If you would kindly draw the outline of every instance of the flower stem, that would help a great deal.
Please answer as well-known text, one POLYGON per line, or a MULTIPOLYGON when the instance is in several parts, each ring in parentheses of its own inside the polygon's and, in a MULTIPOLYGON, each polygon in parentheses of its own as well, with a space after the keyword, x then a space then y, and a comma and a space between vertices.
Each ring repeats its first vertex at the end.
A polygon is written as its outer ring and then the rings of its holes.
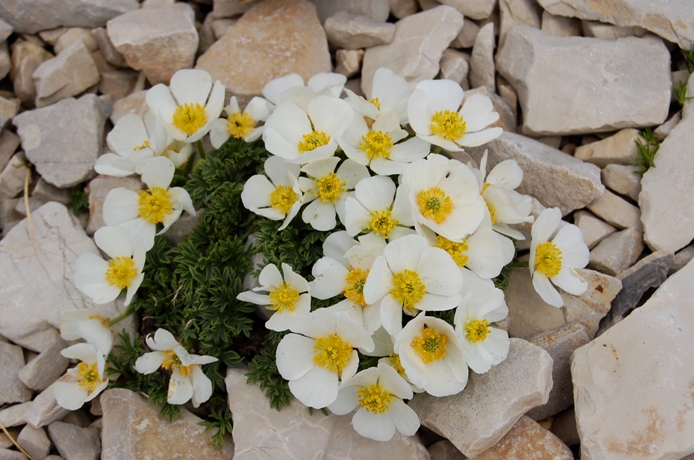
POLYGON ((525 268, 529 266, 529 261, 525 260, 527 261, 517 261, 509 263, 506 267, 509 268, 525 268))
POLYGON ((126 310, 124 313, 119 316, 115 318, 111 319, 109 325, 112 326, 131 315, 136 311, 135 304, 131 304, 126 310))
POLYGON ((442 151, 442 147, 440 146, 436 146, 436 148, 435 148, 433 153, 438 154, 442 151))
POLYGON ((206 155, 204 151, 203 145, 201 140, 197 140, 196 143, 201 160, 202 159, 206 159, 206 155))

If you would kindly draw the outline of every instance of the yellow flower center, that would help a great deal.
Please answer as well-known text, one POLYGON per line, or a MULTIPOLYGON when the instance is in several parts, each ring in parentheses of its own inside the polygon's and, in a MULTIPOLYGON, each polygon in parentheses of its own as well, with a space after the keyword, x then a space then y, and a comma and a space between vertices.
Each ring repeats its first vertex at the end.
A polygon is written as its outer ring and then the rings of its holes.
POLYGON ((538 271, 548 277, 554 277, 560 273, 562 266, 562 252, 557 245, 551 242, 544 242, 536 246, 534 266, 534 270, 538 271))
POLYGON ((362 136, 362 141, 359 145, 361 150, 367 154, 368 158, 372 160, 376 158, 389 158, 394 144, 390 135, 381 131, 369 131, 366 135, 362 136))
POLYGON ((227 130, 230 135, 236 138, 242 138, 248 135, 253 129, 255 125, 255 120, 249 116, 246 112, 236 111, 227 118, 227 130))
POLYGON ((334 204, 339 197, 346 189, 346 182, 344 181, 333 172, 332 172, 318 179, 314 179, 318 189, 317 193, 319 201, 334 204))
POLYGON ((463 116, 456 112, 446 110, 444 111, 438 111, 433 115, 431 120, 430 129, 433 135, 437 135, 452 141, 459 139, 466 133, 466 122, 463 116))
POLYGON ((78 372, 77 378, 79 386, 85 389, 90 393, 94 391, 98 385, 102 384, 104 381, 99 375, 97 363, 89 364, 82 362, 77 366, 78 372))
POLYGON ((491 205, 485 200, 485 203, 488 209, 491 219, 491 221, 492 225, 498 222, 496 214, 496 210, 495 206, 491 205))
POLYGON ((392 213, 390 209, 385 209, 381 211, 372 211, 370 214, 371 218, 368 229, 386 238, 388 233, 390 233, 395 228, 399 221, 392 218, 392 213))
POLYGON ((173 202, 170 194, 166 189, 156 186, 151 189, 141 192, 138 201, 140 217, 148 222, 153 224, 162 223, 167 215, 173 212, 173 202))
POLYGON ((97 314, 89 316, 91 317, 88 318, 91 319, 97 320, 101 323, 103 327, 111 329, 110 328, 110 319, 97 314))
POLYGON ((297 147, 300 152, 303 153, 313 150, 317 148, 328 144, 331 138, 331 137, 324 132, 311 131, 313 132, 303 135, 303 140, 299 142, 297 147))
POLYGON ((345 279, 344 295, 354 303, 363 307, 367 305, 364 298, 363 289, 370 270, 363 270, 356 267, 349 272, 345 279))
POLYGON ((465 335, 467 339, 474 343, 477 343, 485 340, 491 332, 491 329, 488 327, 490 323, 487 319, 480 320, 473 320, 466 323, 465 330, 465 335))
POLYGON ((293 189, 293 188, 287 185, 279 185, 274 191, 270 193, 269 201, 272 208, 284 214, 288 214, 298 199, 298 195, 293 189))
POLYGON ((453 209, 453 203, 450 197, 441 189, 437 187, 433 187, 427 190, 420 191, 417 196, 417 202, 419 210, 423 217, 430 219, 437 223, 441 223, 445 221, 451 213, 453 209))
POLYGON ((459 267, 465 267, 469 259, 468 255, 465 253, 470 249, 464 238, 461 242, 454 242, 442 236, 438 235, 437 238, 437 242, 436 246, 448 252, 459 267))
POLYGON ((150 142, 149 140, 145 140, 142 144, 137 146, 133 148, 133 151, 138 151, 146 148, 150 148, 150 142))
POLYGON ((109 261, 105 274, 106 280, 109 285, 118 287, 121 290, 129 287, 132 281, 137 275, 137 271, 135 267, 135 263, 132 258, 123 256, 117 256, 117 257, 109 261))
POLYGON ((186 103, 178 106, 174 112, 173 117, 173 124, 180 130, 190 136, 194 134, 206 124, 206 116, 204 106, 196 102, 197 103, 186 103))
POLYGON ((401 364, 400 357, 398 354, 391 354, 389 358, 388 363, 391 367, 395 369, 401 377, 405 377, 405 371, 401 364))
POLYGON ((192 367, 196 365, 184 366, 178 357, 173 350, 164 351, 164 356, 165 360, 162 365, 164 369, 172 371, 178 369, 182 376, 188 376, 192 371, 192 367))
POLYGON ((360 388, 357 393, 358 401, 361 407, 374 414, 381 414, 388 411, 392 400, 392 395, 384 390, 379 383, 374 383, 374 384, 360 388))
POLYGON ((418 272, 406 269, 393 275, 393 288, 391 292, 392 297, 404 306, 403 307, 408 314, 412 313, 413 308, 424 298, 426 286, 422 282, 418 272))
POLYGON ((328 371, 340 374, 345 366, 350 357, 353 350, 350 344, 346 343, 338 334, 331 334, 327 336, 317 338, 313 347, 314 361, 317 365, 327 369, 328 371))
POLYGON ((269 296, 272 307, 272 310, 279 312, 288 311, 290 312, 294 310, 299 299, 299 291, 286 283, 284 282, 270 292, 269 296))
POLYGON ((380 101, 378 97, 375 97, 369 100, 369 102, 373 105, 379 110, 380 110, 380 101))
POLYGON ((449 338, 444 334, 437 333, 434 329, 425 326, 422 330, 421 335, 416 337, 411 344, 415 352, 425 363, 430 364, 444 358, 446 354, 446 346, 449 338))

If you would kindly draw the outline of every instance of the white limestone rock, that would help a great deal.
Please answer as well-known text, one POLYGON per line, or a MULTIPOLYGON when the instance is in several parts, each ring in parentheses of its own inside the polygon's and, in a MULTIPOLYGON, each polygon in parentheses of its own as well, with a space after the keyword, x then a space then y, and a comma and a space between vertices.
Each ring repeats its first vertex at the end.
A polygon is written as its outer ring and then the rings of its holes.
POLYGON ((478 24, 466 17, 464 19, 464 25, 456 38, 450 44, 451 48, 472 48, 474 44, 477 34, 479 33, 480 27, 478 24))
POLYGON ((19 98, 26 107, 31 108, 35 106, 36 89, 34 83, 33 74, 40 65, 47 60, 53 58, 52 54, 45 50, 42 46, 23 39, 19 39, 11 46, 11 66, 9 74, 13 82, 15 95, 19 98))
POLYGON ((24 355, 21 347, 7 343, 0 342, 0 405, 26 402, 30 400, 32 396, 32 391, 24 385, 18 377, 19 372, 25 364, 24 355))
POLYGON ((399 20, 405 17, 417 13, 417 0, 389 0, 390 13, 399 20))
POLYGON ((118 67, 128 68, 129 67, 124 57, 115 47, 109 38, 108 33, 105 27, 100 27, 92 30, 94 37, 98 44, 100 50, 106 61, 111 64, 118 67))
POLYGON ((65 49, 74 42, 78 40, 82 40, 89 51, 93 52, 99 49, 99 46, 91 29, 79 27, 75 27, 73 28, 67 28, 64 33, 62 33, 53 46, 55 54, 60 54, 65 49))
POLYGON ((72 459, 99 459, 101 451, 100 430, 96 428, 83 427, 59 421, 56 421, 48 425, 48 433, 54 445, 63 458, 67 460, 72 459))
POLYGON ((632 228, 642 232, 643 228, 641 221, 641 212, 639 208, 631 204, 608 190, 606 190, 602 195, 592 202, 587 205, 588 209, 608 223, 620 229, 632 228))
POLYGON ((584 241, 590 250, 597 245, 602 240, 616 231, 616 228, 596 217, 591 213, 582 209, 574 214, 574 223, 582 231, 584 241))
POLYGON ((530 459, 545 460, 573 460, 574 456, 570 449, 565 445, 556 436, 528 417, 523 416, 504 437, 501 441, 474 459, 479 460, 526 460, 530 459))
POLYGON ((23 189, 26 176, 27 166, 26 156, 23 152, 19 152, 11 158, 0 174, 0 198, 12 198, 18 195, 23 189))
POLYGON ((26 414, 34 402, 25 402, 25 403, 13 405, 0 410, 0 422, 7 428, 18 426, 26 424, 26 414))
POLYGON ((639 27, 621 27, 594 21, 581 21, 581 28, 585 37, 597 38, 607 40, 615 40, 620 38, 633 37, 637 36, 639 37, 643 36, 646 32, 645 30, 639 27))
POLYGON ((541 19, 542 10, 535 0, 499 0, 500 24, 499 33, 500 39, 499 43, 502 44, 504 42, 507 32, 513 27, 519 25, 523 25, 535 28, 540 29, 542 25, 541 19))
POLYGON ((452 80, 460 84, 464 90, 468 90, 470 87, 468 78, 470 66, 469 63, 470 55, 448 47, 442 54, 442 57, 440 61, 440 69, 439 78, 452 80))
POLYGON ((620 131, 613 135, 599 141, 586 144, 577 148, 574 154, 575 157, 591 163, 603 168, 610 164, 629 165, 634 161, 638 159, 638 148, 637 141, 644 143, 646 142, 640 135, 638 130, 629 128, 620 131))
MULTIPOLYGON (((24 415, 26 422, 35 428, 40 428, 49 424, 66 416, 70 411, 58 405, 53 391, 54 383, 53 383, 36 397, 32 402, 30 406, 24 415)), ((74 377, 66 374, 55 382, 63 382, 74 381, 74 377)))
POLYGON ((359 74, 364 53, 364 50, 336 50, 336 66, 334 70, 335 73, 339 73, 349 78, 359 74))
POLYGON ((641 176, 637 174, 639 167, 634 165, 620 165, 610 164, 605 167, 601 173, 602 182, 606 187, 615 192, 629 197, 637 202, 641 189, 641 176))
POLYGON ((19 434, 16 439, 17 443, 35 460, 43 460, 48 456, 51 446, 51 442, 43 428, 35 428, 30 425, 26 425, 19 434))
POLYGON ((69 360, 61 355, 61 351, 69 346, 61 339, 60 339, 25 365, 18 373, 18 378, 26 387, 36 391, 43 391, 61 376, 65 373, 69 365, 69 360))
POLYGON ((71 194, 69 189, 61 189, 54 186, 45 181, 43 178, 38 178, 31 193, 32 198, 45 202, 52 201, 56 201, 67 206, 71 200, 71 194))
POLYGON ((634 228, 629 228, 613 234, 603 240, 594 248, 590 252, 590 259, 589 266, 604 273, 612 275, 616 275, 627 269, 636 263, 644 248, 643 234, 638 230, 634 228))
POLYGON ((381 45, 386 45, 391 43, 395 34, 395 25, 391 23, 386 23, 377 21, 367 16, 362 16, 351 14, 344 10, 340 10, 325 21, 324 26, 328 40, 332 45, 338 48, 350 50, 354 50, 381 45))
POLYGON ((574 18, 570 18, 554 15, 544 10, 542 13, 541 25, 541 29, 554 35, 562 37, 577 36, 581 36, 581 22, 574 18))
POLYGON ((388 17, 390 8, 388 0, 343 0, 336 2, 333 0, 309 0, 315 4, 318 16, 321 22, 325 22, 328 18, 337 12, 343 10, 353 14, 367 16, 379 22, 385 22, 388 17))
POLYGON ((471 56, 470 63, 469 83, 471 87, 476 88, 482 86, 493 92, 496 90, 495 80, 494 51, 495 44, 494 23, 488 23, 482 27, 476 37, 471 56))
POLYGON ((462 13, 466 17, 476 20, 483 20, 489 18, 492 14, 497 3, 497 0, 438 0, 442 4, 452 6, 462 13))

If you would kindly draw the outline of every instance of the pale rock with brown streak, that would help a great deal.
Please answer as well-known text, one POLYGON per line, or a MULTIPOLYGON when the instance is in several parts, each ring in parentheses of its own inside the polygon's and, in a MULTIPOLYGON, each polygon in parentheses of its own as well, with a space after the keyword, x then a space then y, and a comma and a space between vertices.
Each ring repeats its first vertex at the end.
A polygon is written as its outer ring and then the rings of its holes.
POLYGON ((21 431, 16 439, 17 443, 35 460, 44 460, 49 454, 51 446, 51 442, 43 428, 35 428, 30 425, 26 425, 21 431))
POLYGON ((574 394, 577 425, 581 441, 581 458, 594 460, 647 458, 651 459, 676 460, 694 451, 694 439, 691 435, 694 430, 694 356, 691 345, 691 338, 694 331, 694 262, 668 278, 644 305, 636 309, 622 321, 588 344, 574 351, 571 369, 574 381, 574 394))
POLYGON ((377 21, 367 16, 361 16, 349 13, 348 11, 340 10, 325 20, 324 26, 329 43, 337 48, 354 50, 381 45, 386 45, 392 42, 395 34, 395 24, 377 21))
POLYGON ((601 173, 602 182, 606 187, 615 192, 637 201, 641 190, 641 176, 637 174, 639 167, 634 165, 622 165, 610 164, 605 167, 601 173))
POLYGON ((470 55, 451 48, 449 48, 443 51, 441 60, 440 61, 440 72, 438 76, 439 78, 452 80, 461 85, 464 90, 468 90, 470 87, 468 78, 470 67, 470 55))
POLYGON ((337 12, 343 10, 356 15, 367 16, 379 22, 385 22, 388 18, 390 8, 388 0, 343 0, 336 2, 333 0, 309 0, 316 5, 317 14, 322 24, 331 16, 337 12))
POLYGON ((56 421, 48 425, 48 433, 54 445, 63 458, 67 460, 75 459, 96 460, 100 458, 101 449, 100 430, 96 428, 81 427, 76 425, 60 421, 56 421))
POLYGON ((69 28, 64 31, 57 40, 54 45, 54 53, 59 54, 76 40, 82 40, 89 51, 92 52, 98 50, 99 46, 91 30, 92 29, 77 27, 75 28, 69 28))
POLYGON ((554 15, 546 11, 543 11, 541 21, 541 29, 554 35, 562 37, 576 36, 580 36, 582 31, 580 21, 574 18, 570 18, 554 15))
POLYGON ((364 50, 336 50, 336 66, 333 72, 341 74, 348 78, 359 74, 364 53, 364 50))
POLYGON ((638 159, 638 148, 637 141, 645 143, 645 141, 640 135, 638 130, 629 128, 622 130, 611 136, 599 141, 580 146, 576 150, 574 156, 582 160, 595 164, 600 167, 603 168, 611 164, 628 165, 638 159))
POLYGON ((466 17, 476 20, 481 20, 488 19, 492 14, 497 4, 497 0, 439 0, 441 4, 452 6, 462 13, 466 17))
POLYGON ((14 90, 17 97, 21 99, 24 105, 31 108, 35 105, 36 90, 33 78, 33 74, 40 65, 54 56, 40 46, 26 40, 19 39, 11 46, 11 68, 9 73, 14 86, 14 90))
POLYGON ((620 38, 633 37, 642 37, 646 32, 645 30, 639 27, 621 27, 594 21, 581 21, 581 28, 585 37, 597 38, 605 40, 615 40, 620 38))
POLYGON ((612 275, 616 275, 630 267, 636 262, 643 251, 644 247, 643 234, 637 229, 633 228, 629 228, 613 234, 603 240, 594 248, 590 252, 590 259, 589 266, 604 273, 612 275))
POLYGON ((607 190, 602 195, 586 206, 591 211, 596 215, 608 223, 620 229, 632 228, 643 232, 643 226, 641 222, 641 212, 639 208, 631 204, 624 199, 607 190))
POLYGON ((483 86, 492 92, 496 90, 495 80, 494 50, 495 46, 494 23, 488 23, 480 29, 473 46, 470 62, 470 67, 469 80, 470 86, 474 88, 483 86))
POLYGON ((123 188, 134 191, 142 190, 144 183, 137 177, 118 177, 98 176, 90 181, 86 189, 89 205, 89 220, 86 229, 86 233, 92 235, 100 228, 106 225, 103 219, 103 206, 107 196, 110 191, 116 188, 123 188))
POLYGON ((605 132, 623 128, 651 126, 662 123, 667 117, 670 101, 670 55, 662 40, 655 38, 646 39, 628 38, 611 41, 581 37, 561 37, 527 26, 517 26, 510 30, 496 55, 496 70, 515 87, 518 93, 524 117, 523 133, 534 135, 563 135, 605 132), (641 64, 648 61, 647 67, 641 64))
POLYGON ((18 377, 26 387, 36 391, 43 391, 61 376, 65 373, 69 365, 69 360, 61 355, 61 351, 69 346, 60 338, 52 345, 26 364, 18 373, 18 377))
POLYGON ((28 402, 32 396, 32 391, 24 385, 18 377, 19 372, 25 364, 24 354, 21 347, 7 343, 0 342, 0 405, 28 402))
POLYGON ((583 239, 590 250, 601 241, 608 236, 616 232, 616 228, 596 217, 591 213, 582 209, 574 214, 574 224, 580 228, 583 235, 583 239))
POLYGON ((390 14, 392 14, 395 18, 400 19, 413 14, 417 12, 417 0, 389 0, 390 14))
POLYGON ((479 460, 526 460, 531 458, 535 460, 573 460, 574 456, 570 449, 556 436, 528 417, 523 416, 504 437, 501 441, 474 459, 479 460))
POLYGON ((440 70, 439 63, 443 52, 458 34, 463 26, 463 15, 450 6, 442 5, 429 10, 409 16, 397 22, 395 36, 391 44, 370 48, 365 51, 362 73, 362 87, 366 95, 370 97, 373 84, 373 77, 378 68, 385 67, 402 76, 414 87, 420 81, 434 78, 440 70))
POLYGON ((110 20, 107 24, 108 36, 115 47, 123 56, 130 67, 143 71, 152 85, 160 83, 168 84, 170 79, 176 71, 192 67, 198 46, 198 34, 195 27, 193 10, 187 3, 178 3, 165 7, 139 9, 110 20))
POLYGON ((447 438, 464 454, 469 457, 475 457, 501 440, 526 411, 534 407, 546 403, 552 384, 552 359, 546 351, 521 339, 512 339, 507 359, 484 374, 470 374, 466 388, 456 395, 444 397, 434 397, 425 393, 416 394, 408 404, 418 414, 421 424, 438 434, 447 438))

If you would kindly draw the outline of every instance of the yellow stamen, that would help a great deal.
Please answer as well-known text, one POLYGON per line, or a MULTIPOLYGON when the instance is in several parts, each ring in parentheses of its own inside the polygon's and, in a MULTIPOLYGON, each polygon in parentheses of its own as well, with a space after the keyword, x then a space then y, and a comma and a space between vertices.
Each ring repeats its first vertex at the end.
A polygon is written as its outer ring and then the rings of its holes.
POLYGON ((141 192, 138 201, 140 217, 148 222, 153 224, 162 223, 167 215, 173 212, 173 202, 170 194, 166 189, 156 186, 148 190, 141 192))
POLYGON ((132 258, 123 256, 118 256, 109 261, 105 274, 106 280, 109 285, 118 287, 121 290, 129 287, 137 275, 137 271, 135 267, 135 263, 132 258))
POLYGON ((433 135, 437 135, 452 141, 459 139, 466 133, 466 122, 463 116, 456 112, 446 110, 444 111, 438 111, 433 115, 431 120, 430 129, 433 135))
POLYGON ((182 376, 188 376, 192 371, 192 367, 197 365, 191 365, 187 366, 183 365, 179 358, 172 349, 164 351, 164 356, 165 360, 162 364, 162 368, 173 371, 178 369, 182 376))
POLYGON ((425 326, 422 330, 421 335, 416 337, 411 344, 415 352, 425 363, 430 364, 444 358, 446 354, 446 346, 449 338, 444 334, 437 333, 434 329, 425 326))
POLYGON ((204 106, 196 102, 197 103, 186 103, 178 106, 174 112, 173 117, 173 124, 180 130, 190 136, 194 134, 206 124, 206 116, 204 106))
POLYGON ((470 249, 465 239, 458 243, 450 240, 442 236, 438 235, 437 238, 437 242, 436 246, 448 252, 459 267, 465 267, 469 259, 468 255, 465 253, 470 249))
POLYGON ((485 200, 485 203, 488 209, 490 216, 492 225, 497 223, 496 209, 495 206, 491 205, 485 200))
POLYGON ((361 150, 367 154, 368 158, 372 160, 376 158, 389 158, 394 144, 390 135, 381 131, 368 131, 366 135, 362 136, 362 141, 359 145, 361 150))
POLYGON ((534 266, 534 270, 538 271, 543 274, 549 277, 553 277, 559 274, 562 268, 562 252, 557 245, 551 242, 544 242, 536 246, 534 266))
POLYGON ((100 377, 96 363, 90 364, 82 362, 77 366, 78 374, 77 378, 79 386, 87 390, 88 393, 92 393, 96 388, 98 386, 104 382, 104 379, 100 377))
POLYGON ((473 320, 466 323, 465 330, 465 335, 467 339, 474 343, 477 343, 485 340, 491 332, 491 329, 488 327, 490 323, 487 319, 480 320, 473 320))
POLYGON ((441 223, 445 221, 451 213, 453 209, 453 203, 450 197, 441 189, 437 187, 432 187, 431 189, 420 191, 417 196, 417 202, 420 212, 424 218, 430 219, 437 223, 441 223))
POLYGON ((391 294, 395 300, 402 304, 406 313, 410 314, 414 314, 413 308, 424 298, 426 287, 419 275, 416 271, 406 269, 393 275, 393 288, 391 294))
POLYGON ((345 279, 344 295, 354 303, 363 307, 367 305, 364 298, 363 289, 369 273, 369 269, 363 270, 356 267, 349 272, 345 279))
POLYGON ((98 320, 105 328, 109 328, 110 330, 110 319, 106 317, 102 317, 101 315, 96 314, 90 316, 89 319, 96 320, 98 320))
POLYGON ((279 185, 270 195, 269 200, 271 207, 285 215, 289 213, 298 199, 298 195, 293 189, 293 188, 287 185, 279 185))
POLYGON ((314 179, 318 189, 316 194, 321 202, 334 204, 340 196, 346 189, 346 182, 344 181, 333 172, 332 172, 318 179, 314 179))
POLYGON ((400 356, 397 354, 391 354, 388 361, 388 364, 396 370, 401 377, 405 377, 405 371, 401 363, 400 356))
POLYGON ((299 142, 297 147, 300 152, 303 153, 310 151, 322 146, 327 145, 330 141, 331 137, 324 132, 311 131, 313 132, 303 135, 303 140, 299 142))
POLYGON ((380 110, 380 101, 378 97, 375 97, 369 100, 369 102, 373 105, 379 110, 380 110))
POLYGON ((346 343, 338 334, 331 334, 327 336, 317 338, 313 347, 314 356, 313 359, 316 364, 330 371, 340 374, 345 366, 350 357, 353 350, 350 344, 346 343))
POLYGON ((385 238, 387 238, 388 233, 395 229, 399 221, 392 218, 392 211, 389 209, 385 209, 380 211, 371 211, 370 215, 371 218, 368 229, 380 235, 385 238))
POLYGON ((138 151, 146 148, 150 148, 150 141, 148 140, 146 140, 143 142, 144 143, 133 148, 133 151, 138 151))
POLYGON ((391 404, 392 396, 391 394, 385 391, 379 383, 376 383, 371 385, 360 388, 357 393, 358 401, 361 407, 374 414, 381 414, 387 412, 391 404))
POLYGON ((248 135, 253 129, 256 123, 254 119, 249 116, 246 112, 236 111, 227 118, 227 132, 233 137, 238 138, 242 138, 248 135))
POLYGON ((269 296, 272 307, 271 309, 278 312, 282 312, 286 311, 290 312, 294 310, 299 299, 299 291, 286 283, 284 282, 270 292, 269 296))

